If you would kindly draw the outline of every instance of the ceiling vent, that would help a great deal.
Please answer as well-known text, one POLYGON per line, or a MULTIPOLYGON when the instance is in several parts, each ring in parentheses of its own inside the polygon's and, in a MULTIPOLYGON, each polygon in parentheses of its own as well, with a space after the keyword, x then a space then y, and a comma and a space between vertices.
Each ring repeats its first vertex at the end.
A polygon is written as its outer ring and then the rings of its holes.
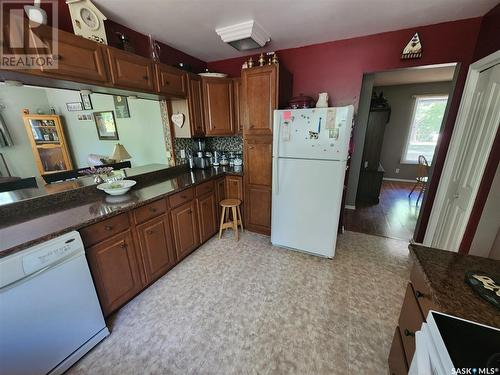
POLYGON ((217 34, 219 35, 224 42, 229 44, 237 50, 242 51, 254 49, 263 47, 266 43, 270 41, 270 37, 266 31, 257 23, 252 20, 247 22, 216 29, 217 34))

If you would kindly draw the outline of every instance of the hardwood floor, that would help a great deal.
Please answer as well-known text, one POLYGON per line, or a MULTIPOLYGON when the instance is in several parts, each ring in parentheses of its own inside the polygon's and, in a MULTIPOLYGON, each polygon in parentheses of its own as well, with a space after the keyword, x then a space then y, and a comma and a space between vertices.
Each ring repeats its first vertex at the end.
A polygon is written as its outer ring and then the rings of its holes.
POLYGON ((416 206, 416 201, 419 190, 414 191, 410 199, 408 195, 414 183, 405 182, 383 181, 380 197, 380 201, 378 205, 366 206, 357 206, 356 210, 346 209, 344 213, 344 229, 346 230, 405 240, 409 240, 412 238, 419 212, 421 201, 416 206))

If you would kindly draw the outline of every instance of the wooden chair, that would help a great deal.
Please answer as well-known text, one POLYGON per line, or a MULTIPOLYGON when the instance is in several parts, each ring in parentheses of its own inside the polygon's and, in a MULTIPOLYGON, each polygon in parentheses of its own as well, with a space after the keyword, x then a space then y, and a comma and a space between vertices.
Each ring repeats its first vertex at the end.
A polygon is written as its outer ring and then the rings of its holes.
POLYGON ((417 186, 419 186, 420 190, 419 194, 417 198, 416 205, 418 205, 418 203, 427 186, 429 165, 424 155, 419 155, 418 159, 417 170, 417 174, 416 181, 413 187, 408 196, 411 197, 411 195, 414 191, 417 186))
POLYGON ((228 228, 232 228, 234 232, 234 236, 237 241, 239 240, 238 225, 240 225, 242 231, 244 230, 242 222, 241 214, 240 210, 241 200, 237 199, 225 199, 220 202, 222 209, 220 225, 219 234, 219 239, 221 238, 223 230, 228 228), (230 210, 232 214, 232 220, 226 222, 226 218, 228 218, 230 210))

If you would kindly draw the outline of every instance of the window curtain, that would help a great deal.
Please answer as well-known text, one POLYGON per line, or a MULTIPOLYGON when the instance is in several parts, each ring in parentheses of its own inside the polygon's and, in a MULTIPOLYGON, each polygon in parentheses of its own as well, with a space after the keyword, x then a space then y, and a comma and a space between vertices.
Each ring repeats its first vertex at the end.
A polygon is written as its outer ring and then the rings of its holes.
POLYGON ((6 124, 3 118, 0 113, 0 147, 8 147, 13 145, 12 139, 9 132, 6 124))

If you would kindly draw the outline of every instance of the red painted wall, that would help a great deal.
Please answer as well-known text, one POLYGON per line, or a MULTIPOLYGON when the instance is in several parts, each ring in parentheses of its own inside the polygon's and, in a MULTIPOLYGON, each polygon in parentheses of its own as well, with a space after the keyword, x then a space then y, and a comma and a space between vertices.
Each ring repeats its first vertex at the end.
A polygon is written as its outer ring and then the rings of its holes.
MULTIPOLYGON (((328 91, 331 106, 354 104, 357 109, 363 74, 393 69, 453 62, 460 62, 461 66, 444 131, 437 145, 433 177, 429 185, 427 195, 422 205, 421 219, 416 231, 415 240, 421 242, 424 236, 445 158, 456 117, 469 65, 473 61, 476 44, 481 24, 480 17, 396 31, 296 48, 277 51, 280 61, 293 75, 293 91, 295 96, 301 93, 314 96, 319 92, 328 91), (401 61, 400 56, 402 49, 415 32, 419 33, 423 46, 423 58, 415 60, 401 61)), ((232 76, 239 76, 242 63, 246 58, 237 58, 207 63, 210 70, 228 73, 232 76)))
POLYGON ((500 4, 489 11, 482 19, 481 26, 477 43, 474 56, 474 61, 478 60, 500 49, 500 4))

